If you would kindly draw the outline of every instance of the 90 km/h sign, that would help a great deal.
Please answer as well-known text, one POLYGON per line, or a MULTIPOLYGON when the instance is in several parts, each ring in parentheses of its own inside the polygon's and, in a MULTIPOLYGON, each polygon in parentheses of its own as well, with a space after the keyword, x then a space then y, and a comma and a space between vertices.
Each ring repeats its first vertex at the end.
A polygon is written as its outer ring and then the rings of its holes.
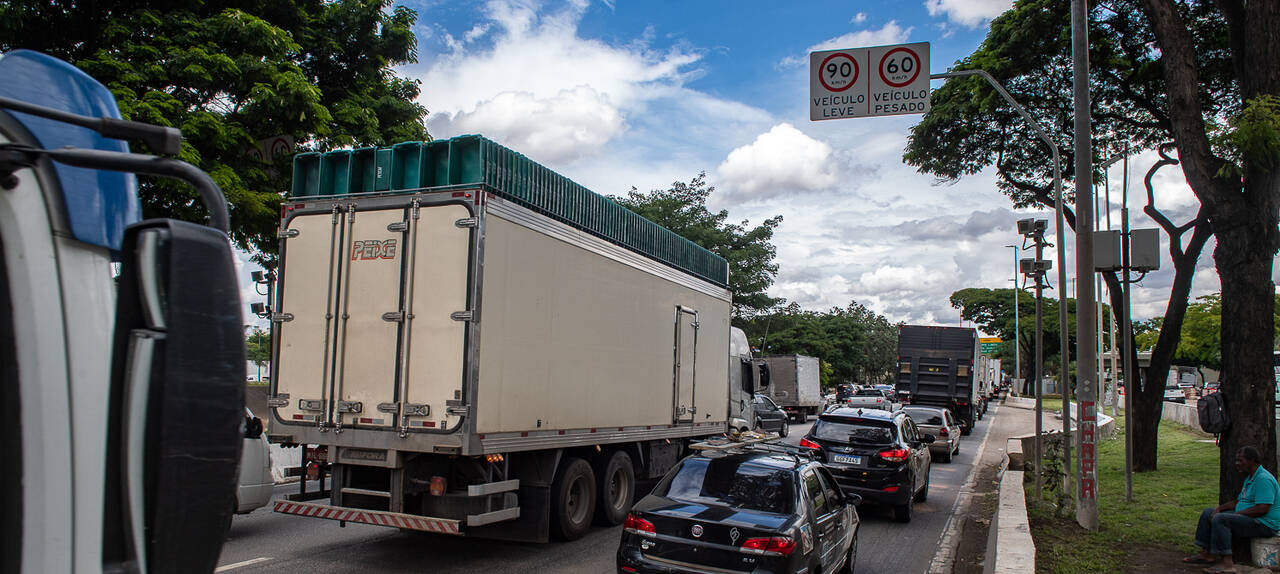
POLYGON ((811 68, 810 96, 811 120, 818 120, 920 113, 927 112, 930 106, 929 73, 929 43, 908 44, 815 52, 810 54, 811 68))

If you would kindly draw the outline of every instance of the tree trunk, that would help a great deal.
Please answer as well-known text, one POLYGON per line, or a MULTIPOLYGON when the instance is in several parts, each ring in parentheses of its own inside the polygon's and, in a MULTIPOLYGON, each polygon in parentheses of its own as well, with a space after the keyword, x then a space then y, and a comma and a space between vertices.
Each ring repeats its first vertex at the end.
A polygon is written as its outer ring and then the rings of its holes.
MULTIPOLYGON (((1263 466, 1272 473, 1276 473, 1275 377, 1272 365, 1273 357, 1275 288, 1271 279, 1277 224, 1276 202, 1272 199, 1264 209, 1240 208, 1228 210, 1215 220, 1215 232, 1218 242, 1214 256, 1222 287, 1222 328, 1221 332, 1222 388, 1230 425, 1220 441, 1219 498, 1229 501, 1237 496, 1244 478, 1234 467, 1234 455, 1241 446, 1253 446, 1263 454, 1263 466)), ((1246 179, 1246 196, 1264 191, 1274 197, 1280 181, 1275 173, 1246 179)))

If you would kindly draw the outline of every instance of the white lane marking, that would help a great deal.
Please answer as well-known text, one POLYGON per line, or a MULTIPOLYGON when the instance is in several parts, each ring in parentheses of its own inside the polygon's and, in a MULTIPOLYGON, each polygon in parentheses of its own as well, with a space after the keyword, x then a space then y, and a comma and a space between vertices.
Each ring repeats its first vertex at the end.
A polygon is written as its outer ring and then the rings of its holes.
POLYGON ((220 573, 259 563, 271 560, 273 558, 267 557, 260 557, 219 567, 214 570, 215 573, 220 573))
MULTIPOLYGON (((973 487, 976 482, 988 442, 994 430, 994 420, 988 423, 987 431, 979 448, 976 452, 969 476, 957 495, 950 514, 944 526, 939 542, 939 549, 930 565, 929 574, 944 574, 952 570, 954 558, 959 542, 958 533, 964 522, 955 520, 959 512, 963 511, 967 512, 972 494, 973 487)), ((983 418, 991 419, 998 413, 999 407, 993 404, 991 412, 983 418)))

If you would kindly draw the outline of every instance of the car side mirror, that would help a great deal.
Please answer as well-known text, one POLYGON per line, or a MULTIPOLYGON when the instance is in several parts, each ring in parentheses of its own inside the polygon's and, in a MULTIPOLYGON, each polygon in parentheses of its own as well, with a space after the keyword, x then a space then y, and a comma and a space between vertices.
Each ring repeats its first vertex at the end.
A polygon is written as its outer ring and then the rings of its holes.
POLYGON ((855 505, 853 506, 861 505, 863 501, 861 496, 857 494, 848 493, 844 495, 845 497, 845 504, 848 505, 855 505))
POLYGON ((246 418, 246 423, 244 437, 247 438, 258 438, 262 436, 264 429, 263 421, 259 417, 246 418))
POLYGON ((936 439, 935 435, 929 434, 925 434, 922 439, 922 443, 929 444, 935 443, 936 439))

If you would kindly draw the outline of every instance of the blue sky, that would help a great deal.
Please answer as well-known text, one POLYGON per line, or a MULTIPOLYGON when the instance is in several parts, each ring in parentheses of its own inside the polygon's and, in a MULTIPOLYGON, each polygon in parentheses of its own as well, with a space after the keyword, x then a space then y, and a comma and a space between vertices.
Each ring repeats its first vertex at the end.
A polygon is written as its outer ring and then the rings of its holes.
MULTIPOLYGON (((397 71, 422 82, 421 103, 429 109, 428 128, 437 139, 475 132, 494 139, 605 195, 661 188, 704 172, 717 189, 710 206, 728 210, 732 221, 785 217, 774 238, 781 270, 770 293, 818 311, 857 300, 896 321, 959 325, 959 311, 950 307, 947 297, 961 287, 1009 287, 1016 219, 1052 214, 1013 209, 986 172, 943 186, 900 161, 908 131, 919 115, 810 122, 808 109, 809 51, 915 42, 931 43, 931 73, 941 72, 979 47, 993 18, 1009 8, 1012 0, 911 0, 868 2, 687 1, 683 2, 493 0, 488 2, 403 1, 417 12, 418 62, 397 71)), ((1180 223, 1197 206, 1179 171, 1167 169, 1156 176, 1160 204, 1180 223)), ((1166 254, 1165 271, 1153 273, 1133 291, 1136 318, 1162 314, 1172 279, 1166 254)), ((1209 244, 1202 259, 1193 294, 1219 291, 1209 244)), ((1155 159, 1139 155, 1132 171, 1142 174, 1155 159)), ((1121 169, 1113 169, 1108 182, 1118 191, 1121 169)), ((1070 248, 1067 269, 1075 269, 1070 248)), ((1135 227, 1152 226, 1140 217, 1135 227)))

